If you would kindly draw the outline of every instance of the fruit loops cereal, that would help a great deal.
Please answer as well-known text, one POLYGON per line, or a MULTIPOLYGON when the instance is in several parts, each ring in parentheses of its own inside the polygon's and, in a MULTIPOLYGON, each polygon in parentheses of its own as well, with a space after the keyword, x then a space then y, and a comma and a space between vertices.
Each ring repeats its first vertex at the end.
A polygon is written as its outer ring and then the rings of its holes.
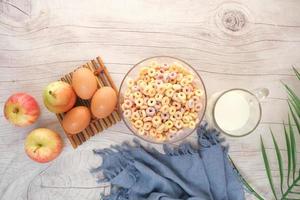
POLYGON ((198 114, 203 108, 201 101, 204 96, 204 91, 196 87, 194 76, 189 70, 178 64, 166 65, 159 65, 155 63, 148 67, 143 67, 140 69, 138 77, 136 79, 130 78, 127 79, 127 89, 125 92, 123 104, 121 106, 124 116, 131 124, 138 134, 148 137, 155 141, 162 142, 171 139, 175 133, 179 133, 184 128, 194 129, 199 120, 198 118, 198 114))

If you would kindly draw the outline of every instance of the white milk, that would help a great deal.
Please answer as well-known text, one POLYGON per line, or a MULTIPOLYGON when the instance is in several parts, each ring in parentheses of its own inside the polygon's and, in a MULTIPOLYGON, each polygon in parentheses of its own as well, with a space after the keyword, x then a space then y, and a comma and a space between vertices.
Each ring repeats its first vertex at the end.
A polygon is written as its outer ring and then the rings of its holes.
POLYGON ((214 112, 214 116, 215 120, 219 127, 225 131, 232 131, 237 130, 243 127, 247 122, 249 118, 250 114, 250 108, 249 104, 245 98, 239 92, 235 91, 231 91, 226 93, 222 96, 219 99, 216 103, 214 112))

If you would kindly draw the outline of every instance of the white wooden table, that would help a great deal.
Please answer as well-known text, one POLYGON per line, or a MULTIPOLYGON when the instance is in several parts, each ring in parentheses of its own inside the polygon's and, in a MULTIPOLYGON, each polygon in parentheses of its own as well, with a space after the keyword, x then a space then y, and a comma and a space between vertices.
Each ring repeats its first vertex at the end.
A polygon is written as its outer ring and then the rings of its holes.
MULTIPOLYGON (((230 154, 246 178, 263 194, 270 199, 271 193, 267 182, 259 147, 259 136, 263 135, 270 154, 274 153, 268 128, 272 127, 282 149, 284 143, 282 121, 287 119, 288 110, 286 101, 287 97, 281 81, 287 83, 294 88, 300 89, 299 85, 291 69, 292 64, 300 68, 300 0, 244 0, 236 1, 214 0, 167 0, 163 1, 147 0, 92 0, 88 1, 78 0, 46 0, 42 1, 20 0, 0 0, 0 103, 2 108, 7 97, 17 91, 28 92, 38 100, 42 109, 42 115, 36 124, 27 128, 16 128, 7 123, 1 112, 0 135, 0 200, 44 200, 48 199, 63 200, 87 200, 98 199, 102 188, 89 173, 89 169, 98 165, 101 160, 93 155, 92 149, 108 147, 134 138, 128 129, 121 123, 94 137, 74 151, 66 138, 55 116, 43 107, 41 92, 45 86, 81 64, 99 55, 103 58, 115 82, 119 85, 126 72, 136 63, 144 58, 157 55, 169 55, 183 59, 196 68, 203 78, 209 95, 215 92, 236 87, 251 89, 265 87, 270 90, 270 96, 262 104, 263 111, 262 120, 256 131, 250 135, 239 139, 227 138, 230 148, 230 154), (38 164, 28 159, 24 152, 24 139, 29 131, 37 127, 47 127, 59 132, 64 138, 65 146, 62 154, 53 162, 46 164, 38 164)), ((195 141, 194 134, 188 138, 195 141)), ((276 167, 272 173, 278 174, 276 167)), ((248 195, 246 199, 253 199, 248 195)))

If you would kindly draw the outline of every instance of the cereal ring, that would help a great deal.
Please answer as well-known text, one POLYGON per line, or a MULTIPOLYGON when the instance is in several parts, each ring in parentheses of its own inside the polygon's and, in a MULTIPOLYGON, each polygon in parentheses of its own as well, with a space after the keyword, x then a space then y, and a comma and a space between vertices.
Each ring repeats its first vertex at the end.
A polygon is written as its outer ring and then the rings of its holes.
POLYGON ((172 104, 176 109, 177 110, 179 110, 181 108, 181 104, 179 102, 175 101, 173 101, 172 104))
POLYGON ((183 78, 183 74, 179 73, 178 75, 177 73, 177 77, 176 80, 180 82, 183 78))
POLYGON ((130 118, 131 114, 131 110, 124 110, 123 115, 125 116, 123 117, 130 118))
POLYGON ((154 116, 152 119, 152 121, 153 125, 157 126, 161 124, 162 122, 161 117, 157 116, 154 116))
POLYGON ((171 121, 176 121, 177 120, 175 115, 171 115, 170 118, 171 121))
POLYGON ((146 110, 147 117, 148 116, 154 116, 156 112, 155 108, 151 107, 148 107, 146 110))
POLYGON ((196 103, 200 102, 200 98, 197 96, 193 96, 192 98, 195 103, 196 103))
POLYGON ((178 92, 178 97, 183 103, 186 99, 186 94, 182 92, 181 92, 179 94, 178 92))
POLYGON ((191 99, 186 102, 186 107, 190 109, 193 108, 194 108, 195 104, 196 103, 192 100, 194 99, 191 99))
POLYGON ((139 75, 141 76, 142 75, 146 75, 148 73, 148 69, 150 68, 146 67, 142 67, 139 71, 139 75))
POLYGON ((141 120, 137 120, 134 122, 134 126, 137 128, 141 128, 143 125, 143 121, 141 120))
POLYGON ((176 120, 177 119, 181 119, 182 117, 182 112, 178 111, 175 113, 176 120))
POLYGON ((156 132, 160 134, 163 133, 164 129, 165 129, 165 125, 163 124, 161 124, 156 130, 156 132))
POLYGON ((142 98, 142 93, 138 91, 134 93, 134 97, 137 98, 142 98))
POLYGON ((170 66, 169 69, 170 72, 178 72, 178 68, 176 64, 174 64, 170 66))
POLYGON ((133 94, 131 93, 128 98, 128 99, 133 101, 135 99, 133 94))
POLYGON ((198 89, 195 90, 195 95, 199 97, 203 96, 204 92, 202 91, 204 90, 198 89))
POLYGON ((177 83, 177 80, 176 79, 172 79, 168 82, 172 84, 172 85, 177 83))
POLYGON ((194 121, 190 121, 188 124, 188 127, 192 129, 194 129, 196 125, 194 121))
POLYGON ((161 106, 161 102, 157 101, 155 106, 154 106, 156 110, 160 110, 161 106))
POLYGON ((170 120, 169 120, 165 122, 165 126, 169 129, 173 127, 173 122, 170 120))
POLYGON ((192 87, 190 85, 186 85, 188 86, 185 86, 182 88, 182 92, 187 93, 185 94, 192 92, 192 87))
POLYGON ((143 126, 144 130, 148 130, 147 131, 151 129, 152 125, 152 123, 150 122, 145 122, 143 126))
POLYGON ((151 82, 148 84, 148 86, 149 88, 154 89, 156 88, 156 84, 151 82))
POLYGON ((200 102, 196 104, 195 107, 195 111, 199 112, 200 111, 201 111, 203 106, 202 105, 200 102))
POLYGON ((191 83, 193 82, 194 78, 194 76, 192 75, 188 75, 185 77, 188 82, 191 83))
POLYGON ((183 128, 189 128, 189 123, 183 123, 183 128))
POLYGON ((152 127, 149 131, 150 136, 155 137, 156 137, 156 130, 153 128, 152 127))
POLYGON ((175 91, 172 89, 167 89, 165 93, 167 95, 165 96, 172 97, 175 91))
POLYGON ((139 86, 135 85, 134 85, 131 87, 132 91, 136 92, 139 91, 139 86))
POLYGON ((176 81, 177 73, 174 71, 172 71, 169 75, 170 79, 173 80, 175 79, 176 81))
POLYGON ((149 94, 147 94, 151 97, 154 97, 156 93, 156 90, 152 88, 149 90, 149 94))
POLYGON ((140 119, 139 113, 137 111, 133 111, 135 112, 132 112, 131 118, 132 120, 136 120, 140 119))
POLYGON ((151 122, 152 121, 152 117, 146 117, 142 120, 145 122, 151 122))
POLYGON ((187 79, 183 78, 180 82, 181 85, 184 86, 188 85, 189 81, 188 83, 187 79))
POLYGON ((148 70, 148 74, 150 77, 154 77, 156 74, 156 70, 153 68, 149 68, 148 70))
POLYGON ((176 112, 176 108, 173 106, 172 105, 169 109, 169 113, 172 115, 174 115, 176 112))
POLYGON ((169 113, 161 113, 161 115, 160 115, 162 120, 164 121, 168 120, 170 116, 169 113))
POLYGON ((147 105, 143 105, 139 107, 141 108, 139 109, 145 110, 149 107, 147 105))
POLYGON ((156 76, 156 80, 159 80, 163 82, 164 77, 163 74, 164 73, 158 73, 156 76))
POLYGON ((158 92, 155 96, 155 100, 157 101, 161 101, 163 97, 163 95, 159 93, 158 92))
POLYGON ((173 85, 170 83, 166 83, 164 84, 166 89, 172 89, 173 85))
POLYGON ((159 87, 163 85, 163 81, 161 80, 156 80, 155 83, 156 87, 159 87))
POLYGON ((126 81, 127 86, 130 88, 134 85, 134 80, 132 78, 128 78, 126 81))
POLYGON ((146 111, 144 110, 138 110, 138 112, 141 118, 145 118, 146 116, 146 111))
POLYGON ((157 87, 156 91, 158 92, 156 93, 163 94, 165 90, 166 89, 164 85, 157 87))
POLYGON ((135 102, 136 106, 140 107, 143 106, 144 102, 142 98, 139 98, 135 100, 135 102))
POLYGON ((138 86, 143 90, 145 87, 146 89, 147 83, 142 80, 138 80, 142 82, 138 83, 138 86))
POLYGON ((165 97, 162 98, 162 105, 168 105, 170 102, 170 98, 165 96, 165 97))
POLYGON ((183 122, 185 123, 189 123, 191 119, 190 120, 190 116, 186 115, 182 117, 183 122))
POLYGON ((159 72, 163 74, 165 71, 165 70, 162 65, 159 69, 159 72))
POLYGON ((176 127, 171 127, 173 128, 169 129, 169 133, 172 135, 173 135, 172 139, 174 136, 174 134, 178 132, 176 131, 178 131, 176 127))
POLYGON ((166 136, 162 134, 157 134, 156 137, 155 137, 157 141, 165 141, 166 140, 166 136))
POLYGON ((168 113, 169 111, 169 106, 167 105, 163 105, 160 110, 162 113, 168 113))
POLYGON ((170 78, 168 73, 164 73, 163 76, 163 80, 164 82, 168 82, 170 79, 170 78))
POLYGON ((147 100, 147 105, 151 107, 154 107, 156 104, 156 100, 153 98, 149 98, 148 102, 147 100))
POLYGON ((150 82, 151 78, 150 80, 150 76, 145 76, 143 79, 143 81, 147 83, 150 82))
POLYGON ((131 108, 133 105, 132 101, 128 99, 127 98, 124 102, 124 107, 127 108, 131 108))
POLYGON ((175 84, 171 87, 176 91, 183 89, 181 88, 183 87, 179 84, 175 84))
POLYGON ((137 107, 134 105, 131 109, 131 111, 132 113, 137 111, 137 107))
POLYGON ((188 115, 193 119, 197 119, 198 118, 198 114, 196 112, 192 112, 188 115))
POLYGON ((174 124, 177 129, 181 129, 183 126, 183 122, 181 120, 177 120, 177 122, 176 120, 174 124))
POLYGON ((182 107, 179 109, 180 112, 185 113, 186 111, 186 109, 182 107))
POLYGON ((191 99, 194 94, 193 92, 188 92, 190 93, 186 93, 188 99, 191 99))
POLYGON ((139 128, 137 132, 139 135, 145 135, 145 130, 143 128, 139 128))

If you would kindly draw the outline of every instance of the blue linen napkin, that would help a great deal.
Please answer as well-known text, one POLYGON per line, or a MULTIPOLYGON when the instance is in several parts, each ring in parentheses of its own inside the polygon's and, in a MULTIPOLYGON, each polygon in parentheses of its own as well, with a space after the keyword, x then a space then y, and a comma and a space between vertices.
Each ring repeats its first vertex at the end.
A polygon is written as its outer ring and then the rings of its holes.
POLYGON ((94 153, 100 155, 103 160, 101 167, 91 170, 95 173, 101 171, 105 178, 97 181, 104 182, 110 182, 112 186, 112 193, 108 196, 104 197, 104 200, 203 200, 245 200, 244 191, 241 183, 227 156, 227 147, 221 146, 222 140, 218 137, 219 133, 214 129, 207 129, 207 123, 197 128, 198 138, 198 143, 196 148, 189 143, 182 144, 177 148, 172 148, 168 145, 164 145, 164 154, 161 153, 154 149, 145 148, 136 140, 134 146, 125 143, 120 146, 115 146, 110 149, 94 150, 94 153))

